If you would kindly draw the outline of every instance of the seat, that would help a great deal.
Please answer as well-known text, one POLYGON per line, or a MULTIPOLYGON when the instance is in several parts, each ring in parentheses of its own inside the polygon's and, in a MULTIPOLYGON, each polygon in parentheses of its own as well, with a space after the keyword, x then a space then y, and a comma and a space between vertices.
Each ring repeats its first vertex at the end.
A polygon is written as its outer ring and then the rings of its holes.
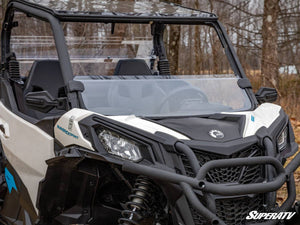
POLYGON ((29 92, 39 91, 46 90, 55 98, 58 98, 60 88, 64 87, 64 83, 63 76, 61 71, 60 64, 58 60, 39 60, 34 62, 31 69, 27 80, 25 86, 24 91, 24 95, 25 95, 29 92))
POLYGON ((49 113, 44 113, 34 110, 28 108, 25 103, 25 96, 30 92, 44 91, 48 91, 54 99, 60 97, 64 97, 64 86, 65 86, 62 73, 61 71, 60 64, 58 60, 36 60, 33 64, 24 88, 23 95, 24 103, 23 107, 20 107, 20 111, 28 115, 40 120, 46 117, 49 117, 61 114, 62 110, 52 109, 49 113))
POLYGON ((150 69, 144 60, 140 59, 125 59, 123 60, 119 60, 115 69, 114 75, 139 75, 143 76, 152 75, 152 73, 150 69))

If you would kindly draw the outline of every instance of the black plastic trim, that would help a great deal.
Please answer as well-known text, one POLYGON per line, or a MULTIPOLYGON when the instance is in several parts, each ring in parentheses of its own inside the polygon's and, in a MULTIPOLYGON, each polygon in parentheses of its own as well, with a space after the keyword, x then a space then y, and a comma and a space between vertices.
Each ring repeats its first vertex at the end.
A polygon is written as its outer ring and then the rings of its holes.
POLYGON ((244 79, 239 79, 238 82, 239 87, 243 89, 247 88, 251 88, 252 90, 252 86, 250 80, 247 78, 242 78, 244 79))

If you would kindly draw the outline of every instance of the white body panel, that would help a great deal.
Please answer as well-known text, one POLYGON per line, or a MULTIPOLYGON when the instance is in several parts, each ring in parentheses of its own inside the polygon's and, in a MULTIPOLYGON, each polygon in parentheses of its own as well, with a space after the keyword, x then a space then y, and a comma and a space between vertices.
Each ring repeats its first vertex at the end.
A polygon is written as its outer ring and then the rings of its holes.
POLYGON ((280 113, 281 107, 277 105, 269 103, 264 103, 259 106, 256 110, 252 111, 229 113, 224 112, 224 114, 228 114, 245 115, 246 117, 246 121, 245 126, 243 132, 243 137, 246 137, 254 135, 261 127, 264 127, 269 128, 274 121, 279 117, 280 113))
MULTIPOLYGON (((55 137, 62 145, 67 146, 72 145, 76 145, 84 147, 88 149, 94 150, 90 142, 84 138, 80 130, 78 123, 81 120, 93 114, 97 114, 83 109, 73 109, 68 112, 62 116, 55 126, 54 133, 55 133, 55 137), (71 117, 73 121, 74 120, 73 124, 72 129, 68 129, 71 117)), ((189 140, 189 138, 177 132, 165 127, 155 123, 132 116, 109 116, 109 117, 99 114, 98 115, 123 123, 142 130, 153 134, 157 132, 163 132, 167 134, 171 135, 179 139, 185 140, 189 140)))
MULTIPOLYGON (((55 136, 58 141, 65 146, 76 145, 84 147, 88 149, 94 150, 90 142, 83 137, 80 130, 78 123, 81 120, 93 114, 97 114, 90 111, 85 110, 81 109, 74 109, 66 113, 61 118, 57 123, 55 127, 55 136), (68 130, 69 123, 71 118, 73 118, 74 122, 72 130, 68 130), (59 127, 65 129, 62 131, 59 127)), ((262 126, 267 128, 275 121, 279 114, 281 107, 274 104, 266 103, 259 106, 256 110, 252 111, 228 113, 227 111, 222 113, 225 114, 246 115, 246 121, 245 126, 243 132, 243 137, 253 136, 262 126)), ((163 126, 150 121, 145 120, 137 117, 133 115, 125 116, 108 116, 100 115, 125 124, 142 130, 154 134, 157 132, 162 132, 170 135, 180 140, 190 140, 188 137, 178 132, 163 126)))
POLYGON ((178 139, 183 140, 190 140, 189 138, 182 134, 178 132, 163 126, 150 121, 146 120, 133 116, 111 116, 109 118, 123 123, 148 132, 154 134, 157 132, 162 132, 170 135, 178 139))
POLYGON ((95 113, 86 110, 80 109, 75 108, 64 114, 59 120, 55 126, 54 130, 54 134, 57 140, 64 146, 76 145, 84 147, 91 150, 94 150, 90 142, 84 138, 81 132, 78 122, 83 119, 95 113), (70 128, 70 122, 73 123, 70 128))
POLYGON ((45 176, 47 168, 46 160, 54 157, 54 139, 36 126, 17 116, 9 110, 0 102, 0 123, 5 127, 5 134, 0 131, 0 137, 4 152, 8 160, 22 180, 27 189, 34 206, 37 200, 37 196, 39 183, 45 176))

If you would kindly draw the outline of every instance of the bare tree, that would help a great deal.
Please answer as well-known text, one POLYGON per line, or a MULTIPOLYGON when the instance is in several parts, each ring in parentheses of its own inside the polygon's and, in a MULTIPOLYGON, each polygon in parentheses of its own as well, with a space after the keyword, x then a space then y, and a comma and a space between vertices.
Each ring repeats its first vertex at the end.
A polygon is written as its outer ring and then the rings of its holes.
POLYGON ((272 86, 277 87, 278 82, 279 78, 279 68, 278 47, 277 43, 278 39, 278 31, 277 22, 279 15, 280 9, 279 4, 279 0, 265 0, 264 5, 264 14, 263 18, 262 37, 263 44, 262 49, 262 80, 264 85, 272 86))
POLYGON ((0 1, 1 11, 1 16, 0 20, 1 18, 0 28, 2 28, 2 21, 5 15, 5 13, 6 7, 9 1, 10 0, 2 0, 0 1))
MULTIPOLYGON (((180 37, 181 29, 179 25, 174 25, 170 27, 169 38, 169 54, 170 70, 172 74, 178 74, 178 70, 179 70, 178 66, 179 62, 179 49, 180 37)), ((171 2, 178 4, 182 4, 182 0, 172 0, 171 2)))

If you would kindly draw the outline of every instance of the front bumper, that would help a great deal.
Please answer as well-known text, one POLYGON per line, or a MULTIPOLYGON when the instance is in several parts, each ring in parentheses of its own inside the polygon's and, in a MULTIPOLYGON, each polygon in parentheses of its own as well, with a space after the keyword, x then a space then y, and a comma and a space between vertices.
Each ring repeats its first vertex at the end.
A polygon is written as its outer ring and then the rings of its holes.
MULTIPOLYGON (((300 153, 297 154, 288 165, 284 168, 280 161, 274 157, 270 156, 263 156, 251 158, 239 158, 215 160, 210 161, 206 163, 201 167, 193 151, 185 144, 178 142, 175 146, 177 151, 186 156, 196 177, 190 177, 173 172, 169 168, 162 165, 150 166, 128 162, 124 162, 122 167, 123 171, 147 176, 153 179, 180 185, 187 200, 192 207, 211 224, 215 224, 226 225, 226 223, 217 216, 209 206, 214 204, 207 203, 206 206, 199 200, 195 192, 196 191, 205 197, 211 194, 226 196, 249 195, 254 194, 275 192, 279 189, 286 183, 288 191, 288 197, 284 203, 280 207, 275 210, 275 212, 283 212, 291 209, 296 199, 296 190, 293 173, 300 165, 300 153), (274 170, 274 175, 268 177, 268 180, 261 183, 241 184, 218 184, 207 181, 205 178, 208 172, 213 169, 240 166, 254 166, 257 165, 263 165, 274 170)), ((255 225, 274 225, 278 223, 278 220, 271 220, 267 222, 255 223, 255 225)))

